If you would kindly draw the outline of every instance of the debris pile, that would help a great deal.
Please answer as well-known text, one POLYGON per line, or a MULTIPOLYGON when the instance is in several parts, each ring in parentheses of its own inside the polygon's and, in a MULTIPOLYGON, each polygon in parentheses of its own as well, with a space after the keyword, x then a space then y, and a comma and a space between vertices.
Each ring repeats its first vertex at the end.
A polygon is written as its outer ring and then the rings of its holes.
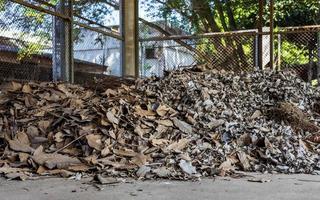
POLYGON ((9 178, 24 178, 36 175, 60 175, 67 177, 75 173, 98 174, 101 180, 103 176, 121 177, 186 179, 204 176, 229 175, 237 170, 248 171, 292 173, 319 173, 320 168, 319 127, 320 117, 315 110, 320 92, 290 73, 255 72, 239 75, 215 71, 207 72, 176 71, 161 79, 154 78, 138 80, 134 86, 123 85, 117 89, 107 89, 103 92, 86 89, 79 86, 60 83, 24 83, 12 82, 7 84, 5 92, 0 94, 0 173, 9 178))

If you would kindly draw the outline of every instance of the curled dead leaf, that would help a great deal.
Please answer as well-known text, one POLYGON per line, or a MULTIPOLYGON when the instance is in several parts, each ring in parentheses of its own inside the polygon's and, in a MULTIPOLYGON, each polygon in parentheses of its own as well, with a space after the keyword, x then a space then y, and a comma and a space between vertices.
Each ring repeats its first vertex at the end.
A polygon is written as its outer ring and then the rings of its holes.
POLYGON ((92 134, 88 135, 87 134, 86 138, 89 146, 99 151, 101 151, 103 146, 102 142, 101 138, 102 139, 101 135, 97 135, 92 134))
POLYGON ((169 151, 179 152, 183 150, 185 148, 186 148, 190 141, 189 139, 180 139, 179 141, 175 142, 174 142, 168 146, 164 149, 164 152, 171 152, 169 151))

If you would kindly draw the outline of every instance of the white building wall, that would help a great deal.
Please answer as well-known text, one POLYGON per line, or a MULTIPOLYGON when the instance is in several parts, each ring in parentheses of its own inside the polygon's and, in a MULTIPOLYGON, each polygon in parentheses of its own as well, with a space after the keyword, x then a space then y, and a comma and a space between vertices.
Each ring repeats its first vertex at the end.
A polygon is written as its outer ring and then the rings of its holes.
POLYGON ((119 76, 121 75, 120 58, 120 41, 116 39, 109 37, 103 37, 102 43, 97 41, 99 34, 95 32, 82 29, 80 34, 83 36, 79 42, 74 44, 74 58, 80 60, 98 64, 105 65, 106 69, 105 74, 119 76))
MULTIPOLYGON (((105 74, 113 75, 117 76, 121 76, 120 45, 120 41, 109 37, 105 37, 102 44, 96 40, 99 36, 98 33, 82 29, 80 34, 84 36, 79 43, 74 44, 74 53, 75 59, 81 60, 106 66, 105 74)), ((150 42, 146 45, 152 47, 154 46, 159 49, 162 49, 157 58, 158 59, 146 59, 145 49, 143 49, 139 52, 142 54, 140 60, 140 68, 142 76, 150 76, 154 75, 159 76, 163 76, 163 70, 171 71, 176 69, 180 67, 187 66, 194 64, 195 59, 191 53, 183 47, 180 47, 176 42, 172 41, 160 43, 164 46, 159 45, 159 43, 150 42)), ((148 33, 152 35, 154 33, 148 33)), ((143 46, 142 48, 147 48, 143 46)))
POLYGON ((188 52, 184 49, 181 47, 173 47, 171 48, 164 48, 162 55, 156 59, 146 59, 144 51, 142 51, 142 55, 140 64, 142 64, 140 68, 142 76, 146 77, 154 75, 159 77, 163 76, 164 69, 166 71, 172 71, 182 67, 193 65, 195 61, 195 59, 192 54, 188 52))

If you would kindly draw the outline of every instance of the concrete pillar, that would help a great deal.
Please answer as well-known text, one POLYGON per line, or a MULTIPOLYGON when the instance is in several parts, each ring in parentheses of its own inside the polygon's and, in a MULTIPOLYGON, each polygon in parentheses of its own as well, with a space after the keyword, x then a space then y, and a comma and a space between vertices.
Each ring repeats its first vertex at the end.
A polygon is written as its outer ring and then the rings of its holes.
POLYGON ((138 37, 139 28, 138 25, 138 0, 121 0, 121 21, 122 25, 121 26, 121 30, 124 40, 122 43, 122 73, 123 77, 128 77, 137 78, 139 75, 139 66, 138 37))

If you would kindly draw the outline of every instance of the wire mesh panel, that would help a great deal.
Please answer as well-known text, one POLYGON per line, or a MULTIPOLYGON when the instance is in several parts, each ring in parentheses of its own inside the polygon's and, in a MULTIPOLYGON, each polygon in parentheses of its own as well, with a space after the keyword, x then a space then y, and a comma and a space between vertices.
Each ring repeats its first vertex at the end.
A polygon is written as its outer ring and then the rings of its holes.
POLYGON ((77 83, 84 83, 93 80, 96 76, 96 78, 100 78, 104 75, 108 75, 121 76, 121 68, 120 66, 121 62, 120 58, 121 49, 120 47, 121 41, 117 39, 110 37, 98 32, 81 27, 75 25, 74 32, 77 32, 77 38, 74 42, 74 59, 75 81, 77 83))
POLYGON ((152 76, 150 75, 162 76, 164 72, 186 67, 197 66, 205 69, 230 70, 237 72, 254 70, 256 65, 255 51, 256 43, 256 32, 249 32, 245 33, 225 34, 200 35, 196 36, 189 36, 188 39, 176 37, 173 39, 169 37, 160 38, 151 38, 140 41, 140 66, 141 76, 152 76))
POLYGON ((300 77, 306 81, 310 81, 319 78, 320 66, 320 52, 319 37, 318 37, 320 30, 320 1, 316 0, 311 0, 309 1, 274 1, 274 24, 276 33, 274 37, 274 47, 275 51, 274 58, 276 69, 281 70, 288 70, 297 73, 300 77))
POLYGON ((119 12, 120 5, 118 0, 110 0, 108 1, 97 1, 93 2, 87 1, 81 1, 75 2, 74 7, 74 40, 73 46, 74 50, 74 59, 75 81, 77 83, 93 82, 95 78, 102 78, 107 75, 121 76, 121 39, 110 36, 109 34, 120 35, 120 19, 119 12))
POLYGON ((171 71, 183 67, 191 66, 196 64, 196 52, 189 49, 193 49, 192 45, 189 45, 189 47, 183 46, 175 41, 169 40, 164 41, 156 41, 140 42, 140 76, 144 77, 155 76, 163 76, 166 71, 171 71))
POLYGON ((162 76, 164 71, 177 69, 183 67, 197 66, 201 65, 205 68, 239 71, 246 71, 255 69, 257 63, 255 54, 256 42, 257 23, 259 16, 259 1, 209 1, 205 0, 193 1, 186 0, 180 1, 167 1, 147 0, 145 1, 140 1, 140 22, 139 27, 140 49, 140 68, 141 76, 149 76, 153 75, 162 76), (237 34, 223 34, 226 32, 240 31, 245 29, 249 31, 245 34, 241 33, 237 34), (181 38, 170 39, 170 36, 181 36, 181 38), (197 35, 186 39, 182 36, 192 36, 197 35), (212 35, 210 33, 218 33, 212 35))
MULTIPOLYGON (((22 1, 8 0, 0 1, 0 79, 17 79, 30 80, 51 81, 53 73, 62 73, 57 68, 52 66, 58 66, 57 62, 65 58, 63 54, 71 54, 71 59, 74 58, 74 63, 75 79, 83 81, 87 79, 93 80, 93 75, 101 75, 105 74, 120 75, 120 58, 119 9, 119 0, 97 1, 74 1, 73 8, 74 16, 68 18, 64 14, 70 11, 71 7, 63 7, 62 9, 60 4, 70 5, 70 0, 53 1, 39 0, 26 0, 22 1), (74 23, 73 33, 72 35, 73 45, 65 40, 69 30, 66 26, 62 26, 65 21, 74 23), (109 35, 119 36, 115 39, 109 35)), ((71 60, 65 62, 71 64, 71 60)), ((65 63, 61 62, 63 68, 65 63)))
POLYGON ((320 67, 320 26, 314 28, 301 28, 298 30, 284 30, 279 32, 276 36, 277 40, 276 39, 277 57, 277 63, 280 70, 288 70, 293 71, 300 75, 304 80, 309 80, 317 78, 320 67))
POLYGON ((0 79, 12 79, 35 80, 50 80, 52 64, 52 16, 7 0, 0 2, 0 79))

